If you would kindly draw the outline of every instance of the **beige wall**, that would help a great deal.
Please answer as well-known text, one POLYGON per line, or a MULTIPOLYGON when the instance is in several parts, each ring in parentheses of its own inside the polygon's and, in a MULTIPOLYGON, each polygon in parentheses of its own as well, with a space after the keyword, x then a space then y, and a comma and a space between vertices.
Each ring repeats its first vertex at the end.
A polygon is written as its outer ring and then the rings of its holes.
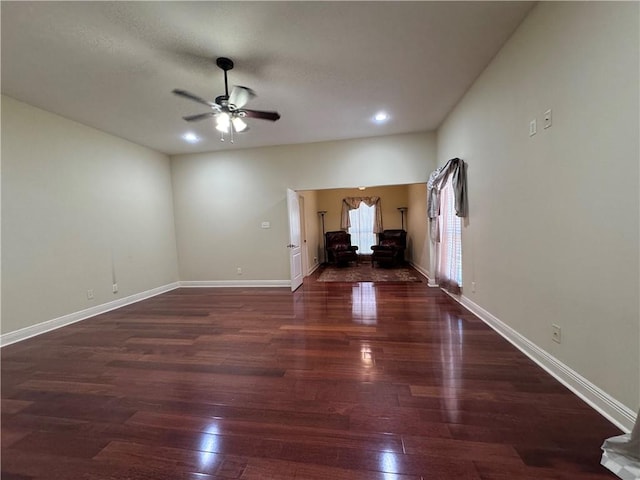
POLYGON ((2 105, 2 333, 13 331, 177 281, 177 263, 169 160, 167 156, 3 96, 2 105), (119 287, 118 294, 112 294, 112 277, 114 273, 119 287), (95 299, 87 300, 87 289, 94 289, 95 299))
POLYGON ((323 246, 320 240, 321 236, 320 228, 320 219, 317 213, 319 210, 317 203, 317 191, 298 191, 299 196, 303 197, 304 217, 303 232, 302 230, 304 248, 306 248, 307 260, 307 269, 306 274, 318 267, 323 260, 322 252, 323 246))
MULTIPOLYGON (((363 191, 356 188, 340 189, 328 189, 318 191, 318 204, 319 210, 326 210, 325 223, 325 231, 331 231, 340 230, 342 203, 343 198, 348 197, 379 196, 381 200, 380 201, 383 225, 383 229, 397 229, 401 228, 401 217, 397 207, 407 207, 407 185, 395 185, 390 186, 370 187, 363 191)), ((406 215, 405 217, 405 229, 406 227, 406 215)), ((372 253, 370 252, 359 252, 362 253, 372 253)))
MULTIPOLYGON (((176 215, 176 228, 181 280, 193 281, 222 280, 289 280, 286 188, 299 191, 360 186, 405 184, 425 181, 436 164, 436 146, 434 133, 418 133, 351 140, 217 152, 172 157, 174 204, 176 215), (265 221, 271 222, 271 229, 261 229, 260 224, 265 221), (237 268, 242 268, 243 274, 237 276, 237 268)), ((313 223, 313 210, 305 221, 313 223)), ((323 209, 318 197, 317 210, 323 209)), ((396 211, 398 225, 400 217, 396 211)))
MULTIPOLYGON (((342 204, 342 200, 346 197, 354 197, 375 196, 380 197, 380 203, 383 226, 384 229, 397 229, 401 228, 401 217, 397 207, 407 207, 407 185, 396 185, 394 186, 383 186, 366 188, 366 190, 359 190, 358 188, 338 189, 328 189, 318 191, 318 202, 319 210, 326 210, 325 223, 325 231, 333 231, 340 230, 342 204)), ((358 253, 364 255, 372 253, 371 250, 367 251, 360 249, 358 253)), ((322 232, 319 232, 320 238, 322 238, 322 232)), ((405 230, 406 228, 406 215, 405 217, 405 230)))
MULTIPOLYGON (((363 191, 356 188, 344 189, 329 189, 316 191, 318 198, 318 210, 326 210, 325 231, 339 230, 342 199, 349 196, 379 196, 381 200, 383 223, 383 229, 399 229, 402 225, 402 219, 397 208, 401 206, 408 207, 408 211, 405 214, 404 227, 407 232, 407 244, 406 259, 412 263, 425 274, 429 272, 429 244, 427 235, 426 196, 427 191, 425 182, 417 184, 370 187, 363 191)), ((320 242, 322 242, 322 233, 320 230, 319 235, 320 242)))
POLYGON ((407 240, 407 259, 417 268, 423 273, 428 275, 432 279, 434 278, 430 269, 430 244, 428 234, 427 207, 427 188, 425 183, 413 184, 407 186, 407 196, 409 209, 406 214, 408 219, 407 240))
POLYGON ((438 163, 457 156, 468 162, 470 218, 463 232, 463 294, 634 411, 640 403, 639 260, 639 60, 639 3, 545 2, 538 4, 440 128, 438 136, 438 163), (562 344, 551 341, 551 324, 562 326, 562 344), (553 109, 553 126, 545 130, 542 125, 543 111, 553 109), (538 118, 537 135, 529 137, 529 120, 538 118), (473 294, 469 283, 477 283, 473 294))

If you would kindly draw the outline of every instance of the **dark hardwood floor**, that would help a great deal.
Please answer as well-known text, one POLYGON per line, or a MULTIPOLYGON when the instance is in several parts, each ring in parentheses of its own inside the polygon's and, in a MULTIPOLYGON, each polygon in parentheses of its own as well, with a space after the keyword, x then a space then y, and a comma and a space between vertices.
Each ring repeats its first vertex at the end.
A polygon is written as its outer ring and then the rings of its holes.
POLYGON ((599 465, 601 442, 621 432, 481 322, 441 292, 422 283, 392 284, 341 284, 316 282, 313 276, 293 295, 286 289, 179 289, 2 349, 2 480, 117 480, 305 479, 404 480, 589 480, 617 478, 599 465))

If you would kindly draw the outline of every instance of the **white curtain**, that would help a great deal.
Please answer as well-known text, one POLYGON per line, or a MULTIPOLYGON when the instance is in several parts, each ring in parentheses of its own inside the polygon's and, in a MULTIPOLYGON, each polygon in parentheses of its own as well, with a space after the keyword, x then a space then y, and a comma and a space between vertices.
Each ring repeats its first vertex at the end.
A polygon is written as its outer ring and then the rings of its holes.
POLYGON ((443 166, 431 173, 427 184, 428 192, 428 198, 427 207, 430 226, 431 237, 434 242, 439 242, 439 223, 437 219, 440 214, 441 204, 440 197, 441 191, 447 181, 451 178, 454 191, 454 204, 457 217, 468 217, 468 209, 466 171, 466 163, 458 157, 450 160, 443 166))
POLYGON ((357 209, 361 203, 365 203, 368 206, 376 206, 375 213, 373 231, 375 233, 379 233, 383 231, 382 218, 381 213, 380 198, 375 196, 373 197, 347 197, 343 199, 342 203, 341 220, 341 224, 340 228, 343 230, 348 231, 350 227, 350 220, 349 211, 353 209, 357 209))
POLYGON ((467 182, 466 177, 466 163, 459 158, 454 158, 430 174, 427 185, 428 191, 428 199, 427 206, 431 237, 436 254, 435 263, 435 277, 439 286, 453 293, 457 294, 461 292, 462 282, 462 255, 461 240, 462 228, 461 219, 468 216, 467 182))
POLYGON ((438 244, 436 278, 438 285, 453 293, 460 293, 462 285, 462 258, 461 235, 461 218, 456 215, 455 200, 455 191, 453 183, 453 176, 450 175, 446 182, 440 191, 440 214, 436 220, 439 224, 440 241, 438 244))
POLYGON ((371 246, 376 244, 374 229, 376 204, 369 206, 362 201, 357 209, 348 210, 350 227, 348 231, 351 235, 351 243, 358 246, 358 252, 361 254, 371 254, 371 246))

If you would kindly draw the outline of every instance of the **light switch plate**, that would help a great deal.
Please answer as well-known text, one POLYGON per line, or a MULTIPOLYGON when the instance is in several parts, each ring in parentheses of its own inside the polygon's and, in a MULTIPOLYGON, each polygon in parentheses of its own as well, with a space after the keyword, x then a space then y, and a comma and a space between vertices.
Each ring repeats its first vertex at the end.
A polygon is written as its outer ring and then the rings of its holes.
POLYGON ((557 343, 560 344, 562 341, 561 327, 557 325, 553 324, 552 327, 552 340, 557 343))
POLYGON ((544 129, 546 129, 552 126, 552 110, 550 109, 544 112, 544 129))

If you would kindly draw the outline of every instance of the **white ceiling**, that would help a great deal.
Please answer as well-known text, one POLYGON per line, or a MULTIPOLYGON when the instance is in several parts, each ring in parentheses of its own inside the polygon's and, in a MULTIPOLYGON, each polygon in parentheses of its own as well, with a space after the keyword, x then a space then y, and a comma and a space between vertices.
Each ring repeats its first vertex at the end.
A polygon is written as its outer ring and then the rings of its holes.
POLYGON ((529 11, 534 2, 13 2, 1 1, 1 82, 3 94, 168 154, 344 139, 436 129, 529 11), (211 100, 224 92, 223 72, 214 65, 216 56, 229 56, 236 64, 229 74, 229 83, 250 87, 258 94, 246 108, 279 111, 282 117, 278 122, 249 119, 250 131, 236 138, 235 146, 221 141, 210 120, 189 124, 180 117, 208 111, 205 106, 174 96, 170 90, 179 87, 211 100), (392 117, 386 125, 375 125, 370 119, 378 110, 386 110, 392 117), (190 130, 204 139, 194 146, 183 141, 180 136, 190 130))

